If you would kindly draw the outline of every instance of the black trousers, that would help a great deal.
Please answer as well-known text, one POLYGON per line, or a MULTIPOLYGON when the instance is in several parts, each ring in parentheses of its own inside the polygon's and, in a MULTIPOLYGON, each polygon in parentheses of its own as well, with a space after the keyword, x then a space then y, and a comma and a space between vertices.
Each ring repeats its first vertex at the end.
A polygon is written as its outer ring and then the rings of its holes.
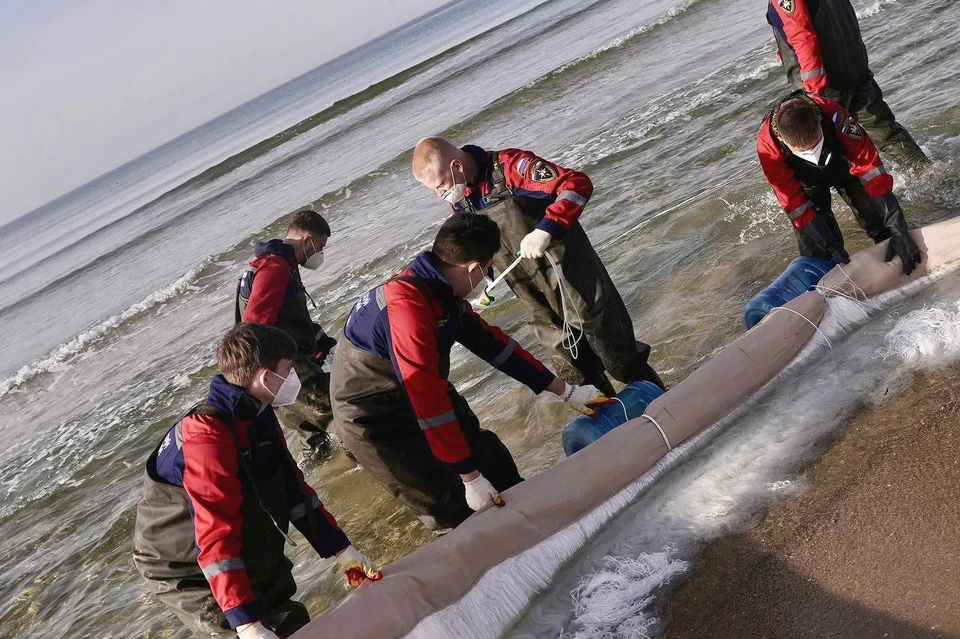
MULTIPOLYGON (((890 232, 883 224, 883 215, 866 191, 858 178, 852 176, 833 186, 851 209, 858 224, 876 244, 890 238, 890 232)), ((804 187, 805 192, 813 203, 818 217, 822 218, 838 239, 843 240, 842 234, 832 209, 830 187, 823 185, 812 187, 804 187)), ((804 256, 817 256, 828 260, 832 257, 814 242, 804 233, 794 227, 800 254, 804 256)))

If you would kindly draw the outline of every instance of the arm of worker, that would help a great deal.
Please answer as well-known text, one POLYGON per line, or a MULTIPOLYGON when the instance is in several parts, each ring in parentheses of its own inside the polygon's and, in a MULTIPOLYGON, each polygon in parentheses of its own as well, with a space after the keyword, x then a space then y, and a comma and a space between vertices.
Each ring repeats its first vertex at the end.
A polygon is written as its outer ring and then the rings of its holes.
POLYGON ((277 434, 283 446, 284 464, 284 478, 288 502, 291 506, 289 513, 289 519, 304 536, 322 558, 335 557, 340 564, 350 585, 358 585, 366 580, 377 581, 383 576, 372 561, 354 548, 334 517, 325 507, 314 490, 306 481, 301 470, 291 455, 278 423, 277 434))
POLYGON ((238 478, 239 462, 235 443, 231 436, 216 424, 213 417, 192 416, 183 419, 183 483, 192 507, 197 546, 199 550, 198 563, 214 597, 232 629, 259 621, 256 602, 242 556, 242 522, 241 509, 243 498, 241 482, 238 478))
POLYGON ((440 373, 438 345, 436 338, 436 314, 423 293, 412 283, 401 281, 387 282, 383 289, 387 305, 387 347, 394 370, 408 398, 432 453, 450 471, 463 476, 471 476, 478 469, 454 412, 447 390, 448 382, 440 373))
POLYGON ((314 360, 317 365, 322 366, 328 357, 334 350, 337 344, 337 340, 327 334, 319 324, 313 323, 317 345, 317 352, 314 356, 314 360))
POLYGON ((790 218, 794 227, 808 236, 839 263, 849 263, 849 257, 840 241, 821 218, 817 217, 813 202, 806 195, 802 186, 787 163, 785 153, 769 130, 769 117, 762 125, 757 142, 760 165, 781 206, 790 218))
POLYGON ((507 149, 499 152, 498 160, 502 163, 507 188, 516 195, 551 201, 543 217, 537 225, 537 230, 549 234, 551 240, 557 241, 562 239, 581 214, 593 192, 593 185, 589 177, 584 173, 563 167, 543 159, 529 151, 514 149, 507 149))
POLYGON ((467 302, 461 301, 463 315, 457 340, 469 350, 501 371, 527 386, 537 394, 547 391, 559 396, 570 408, 587 415, 593 415, 595 407, 612 401, 591 385, 571 385, 558 378, 539 361, 496 326, 491 326, 476 314, 467 302))
POLYGON ((249 300, 244 310, 242 318, 243 322, 251 322, 275 325, 277 317, 286 295, 290 277, 290 267, 281 256, 271 256, 258 270, 254 278, 249 300))
POLYGON ((769 3, 768 13, 774 28, 778 28, 796 54, 805 91, 814 94, 823 94, 828 84, 818 37, 813 24, 813 17, 805 0, 792 0, 788 3, 774 0, 769 3))

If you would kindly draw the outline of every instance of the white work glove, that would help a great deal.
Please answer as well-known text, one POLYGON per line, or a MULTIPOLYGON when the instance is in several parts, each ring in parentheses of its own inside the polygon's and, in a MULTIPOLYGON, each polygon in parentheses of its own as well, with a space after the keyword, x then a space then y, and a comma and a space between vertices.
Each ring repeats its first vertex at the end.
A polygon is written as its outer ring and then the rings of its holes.
POLYGON ((552 240, 550 233, 541 229, 534 229, 523 238, 520 245, 520 255, 525 258, 531 259, 543 257, 552 240))
POLYGON ((477 511, 486 506, 492 503, 500 507, 504 503, 498 492, 486 478, 482 474, 472 480, 464 482, 466 500, 468 505, 472 510, 477 511))
POLYGON ((350 586, 358 586, 365 580, 378 581, 382 578, 382 574, 377 568, 373 561, 350 545, 336 556, 336 560, 341 566, 350 586))
POLYGON ((242 625, 236 629, 239 639, 279 639, 278 635, 267 628, 259 621, 250 624, 242 625))
POLYGON ((613 400, 607 397, 593 385, 575 385, 567 384, 562 399, 566 404, 578 412, 591 417, 595 415, 594 407, 613 403, 613 400))

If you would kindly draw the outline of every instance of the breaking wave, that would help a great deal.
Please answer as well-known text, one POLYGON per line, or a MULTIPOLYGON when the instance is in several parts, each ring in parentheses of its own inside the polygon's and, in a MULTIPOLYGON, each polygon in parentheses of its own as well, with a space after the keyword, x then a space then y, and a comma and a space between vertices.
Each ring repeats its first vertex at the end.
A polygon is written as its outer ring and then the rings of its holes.
POLYGON ((107 336, 120 326, 148 310, 166 302, 189 290, 203 269, 212 261, 208 258, 167 286, 149 295, 120 313, 104 320, 58 346, 37 360, 24 366, 14 374, 0 381, 0 397, 4 397, 11 391, 39 375, 56 370, 72 357, 84 351, 91 345, 107 336))

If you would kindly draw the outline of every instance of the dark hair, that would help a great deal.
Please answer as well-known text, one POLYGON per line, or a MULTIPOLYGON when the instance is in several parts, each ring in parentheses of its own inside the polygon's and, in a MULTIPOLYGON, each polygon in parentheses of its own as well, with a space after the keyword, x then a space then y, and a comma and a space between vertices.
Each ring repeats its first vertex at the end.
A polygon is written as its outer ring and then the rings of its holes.
POLYGON ((294 214, 287 226, 287 234, 289 235, 291 231, 299 231, 315 235, 331 236, 331 230, 327 221, 321 216, 313 210, 305 209, 294 214))
POLYGON ((480 214, 465 213, 449 217, 439 229, 431 251, 444 263, 459 266, 474 262, 487 263, 500 248, 500 230, 496 223, 488 216, 480 214))
POLYGON ((776 121, 777 134, 785 144, 795 147, 806 147, 815 144, 821 133, 820 111, 812 102, 798 97, 781 104, 778 110, 776 121))
POLYGON ((282 359, 295 359, 297 352, 297 347, 294 339, 281 329, 263 324, 246 322, 235 325, 220 341, 217 350, 218 367, 226 380, 232 384, 245 388, 250 385, 257 370, 261 368, 275 370, 282 359))

